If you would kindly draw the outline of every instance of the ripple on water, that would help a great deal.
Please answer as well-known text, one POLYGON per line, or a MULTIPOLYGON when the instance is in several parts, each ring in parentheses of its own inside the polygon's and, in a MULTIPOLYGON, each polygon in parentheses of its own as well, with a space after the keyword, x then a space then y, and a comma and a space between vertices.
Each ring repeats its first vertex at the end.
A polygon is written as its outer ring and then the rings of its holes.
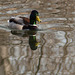
POLYGON ((58 31, 56 33, 55 31, 56 38, 59 40, 61 41, 58 43, 58 45, 63 46, 64 46, 66 42, 65 33, 64 31, 58 31))
POLYGON ((19 12, 16 11, 7 11, 8 14, 17 13, 19 12))

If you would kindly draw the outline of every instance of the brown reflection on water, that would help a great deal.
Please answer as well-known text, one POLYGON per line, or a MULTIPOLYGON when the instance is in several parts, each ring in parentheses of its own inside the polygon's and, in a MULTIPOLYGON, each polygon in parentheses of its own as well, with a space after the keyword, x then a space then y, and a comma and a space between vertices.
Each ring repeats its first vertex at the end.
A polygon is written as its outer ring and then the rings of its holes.
POLYGON ((61 0, 48 0, 50 1, 44 0, 23 0, 19 1, 19 0, 14 1, 6 0, 1 0, 0 2, 0 74, 3 75, 75 75, 75 13, 74 9, 75 1, 73 0, 68 0, 70 1, 65 0, 59 1, 61 0), (42 20, 43 21, 39 24, 37 24, 40 29, 48 29, 48 31, 40 31, 36 34, 37 38, 36 38, 40 44, 36 51, 32 51, 29 46, 28 41, 29 38, 27 37, 23 37, 15 35, 12 35, 9 30, 3 29, 1 27, 2 26, 6 27, 8 25, 7 20, 12 16, 24 16, 29 17, 31 10, 32 10, 35 9, 39 11, 40 13, 40 17, 42 20))

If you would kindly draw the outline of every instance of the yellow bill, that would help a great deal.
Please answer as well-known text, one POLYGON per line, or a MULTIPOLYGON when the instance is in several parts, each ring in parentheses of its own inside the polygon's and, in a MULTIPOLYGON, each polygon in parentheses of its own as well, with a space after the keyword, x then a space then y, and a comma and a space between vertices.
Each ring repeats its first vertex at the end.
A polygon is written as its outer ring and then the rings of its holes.
POLYGON ((36 16, 36 20, 39 22, 41 22, 41 21, 39 17, 40 16, 36 16))
POLYGON ((41 43, 38 42, 34 45, 37 46, 41 43))

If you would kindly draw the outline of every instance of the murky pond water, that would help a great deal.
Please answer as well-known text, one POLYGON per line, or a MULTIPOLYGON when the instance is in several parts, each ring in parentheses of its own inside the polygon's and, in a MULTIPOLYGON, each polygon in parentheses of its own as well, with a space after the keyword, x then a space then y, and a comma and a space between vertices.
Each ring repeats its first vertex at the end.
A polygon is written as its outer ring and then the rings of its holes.
POLYGON ((11 0, 0 0, 0 75, 75 75, 75 10, 75 1, 73 0, 47 0, 11 0), (32 50, 30 47, 31 44, 33 44, 32 41, 29 40, 34 37, 28 36, 22 36, 23 34, 18 33, 20 34, 16 35, 12 34, 10 29, 8 29, 8 24, 7 19, 8 21, 10 17, 15 16, 22 16, 29 17, 30 13, 33 9, 35 9, 39 11, 42 22, 37 24, 40 29, 47 29, 49 30, 39 31, 37 32, 35 37, 33 38, 37 39, 35 41, 39 43, 38 48, 37 46, 36 50, 32 50))

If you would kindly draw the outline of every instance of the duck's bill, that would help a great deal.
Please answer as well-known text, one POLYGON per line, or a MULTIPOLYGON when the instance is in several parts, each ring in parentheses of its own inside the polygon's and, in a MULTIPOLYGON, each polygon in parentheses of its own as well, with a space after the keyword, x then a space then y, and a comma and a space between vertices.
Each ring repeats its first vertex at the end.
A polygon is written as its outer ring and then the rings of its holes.
POLYGON ((37 46, 41 43, 38 42, 34 45, 37 46))
POLYGON ((40 16, 36 16, 36 20, 39 22, 41 22, 41 21, 39 17, 40 16))

